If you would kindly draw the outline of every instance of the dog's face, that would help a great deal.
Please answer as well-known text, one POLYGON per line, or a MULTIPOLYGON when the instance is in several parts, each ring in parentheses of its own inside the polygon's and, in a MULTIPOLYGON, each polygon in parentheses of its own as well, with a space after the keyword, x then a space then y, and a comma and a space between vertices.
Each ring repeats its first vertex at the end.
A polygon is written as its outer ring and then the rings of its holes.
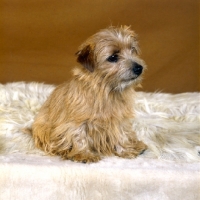
POLYGON ((84 43, 80 46, 79 50, 76 55, 78 56, 77 61, 80 63, 91 73, 97 77, 108 83, 109 87, 113 90, 122 90, 128 86, 133 84, 137 85, 141 80, 142 74, 146 67, 145 63, 139 57, 139 49, 138 44, 135 33, 127 27, 123 27, 115 28, 111 27, 103 30, 97 33, 91 37, 84 43))

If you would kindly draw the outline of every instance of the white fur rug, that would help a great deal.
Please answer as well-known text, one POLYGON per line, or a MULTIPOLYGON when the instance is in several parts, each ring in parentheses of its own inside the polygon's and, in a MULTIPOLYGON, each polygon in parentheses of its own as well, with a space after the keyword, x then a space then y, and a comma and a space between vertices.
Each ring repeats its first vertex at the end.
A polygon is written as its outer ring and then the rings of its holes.
POLYGON ((80 200, 96 200, 100 199, 105 200, 153 199, 172 200, 182 199, 195 200, 200 199, 200 125, 200 93, 187 93, 174 95, 158 93, 148 93, 138 92, 136 97, 135 118, 133 121, 133 128, 137 133, 139 138, 145 142, 150 149, 136 159, 124 159, 116 157, 105 158, 98 163, 88 164, 75 163, 70 161, 64 161, 57 157, 46 156, 43 152, 35 148, 31 136, 22 132, 22 128, 30 127, 36 114, 43 103, 54 88, 55 86, 36 83, 26 83, 20 82, 3 85, 0 84, 0 199, 5 200, 37 199, 50 200, 80 200))

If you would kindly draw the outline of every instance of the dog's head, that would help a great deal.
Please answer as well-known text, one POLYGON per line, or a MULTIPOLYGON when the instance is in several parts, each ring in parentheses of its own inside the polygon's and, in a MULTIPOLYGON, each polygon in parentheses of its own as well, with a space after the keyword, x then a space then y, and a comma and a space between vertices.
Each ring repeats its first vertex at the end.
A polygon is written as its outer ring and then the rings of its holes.
POLYGON ((133 84, 137 85, 141 80, 142 74, 146 67, 144 61, 139 58, 139 51, 138 43, 136 38, 136 34, 126 26, 121 27, 116 28, 112 27, 102 30, 89 38, 87 41, 80 46, 78 52, 76 53, 77 57, 77 61, 83 65, 90 73, 94 73, 96 77, 101 77, 102 80, 106 80, 109 84, 112 89, 118 89, 122 90, 128 86, 133 84))

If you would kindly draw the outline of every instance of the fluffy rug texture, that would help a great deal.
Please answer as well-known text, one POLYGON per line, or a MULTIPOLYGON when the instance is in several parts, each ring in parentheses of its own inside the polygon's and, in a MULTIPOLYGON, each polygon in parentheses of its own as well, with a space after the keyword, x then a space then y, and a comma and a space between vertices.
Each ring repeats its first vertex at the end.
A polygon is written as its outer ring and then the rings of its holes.
POLYGON ((174 200, 181 199, 196 200, 200 199, 200 108, 200 93, 188 93, 172 95, 171 94, 138 92, 134 103, 135 117, 133 120, 133 127, 139 138, 145 142, 149 148, 145 153, 135 159, 124 159, 116 157, 111 157, 105 158, 98 163, 86 164, 76 163, 66 160, 62 160, 58 157, 51 157, 46 155, 35 147, 31 135, 22 132, 23 128, 30 127, 33 121, 35 116, 43 103, 52 91, 55 86, 38 83, 28 83, 20 82, 0 85, 0 199, 5 200, 23 199, 64 200, 94 200, 114 200, 151 199, 174 200))

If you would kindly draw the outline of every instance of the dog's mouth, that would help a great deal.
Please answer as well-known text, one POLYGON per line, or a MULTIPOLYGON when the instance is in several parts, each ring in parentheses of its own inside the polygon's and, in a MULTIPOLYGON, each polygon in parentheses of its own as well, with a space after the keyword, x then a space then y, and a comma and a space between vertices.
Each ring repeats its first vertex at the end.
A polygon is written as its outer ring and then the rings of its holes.
POLYGON ((135 80, 141 75, 135 75, 135 76, 127 79, 123 79, 122 82, 130 82, 135 80))
POLYGON ((138 78, 140 75, 135 75, 135 76, 130 79, 130 80, 134 80, 138 78))

